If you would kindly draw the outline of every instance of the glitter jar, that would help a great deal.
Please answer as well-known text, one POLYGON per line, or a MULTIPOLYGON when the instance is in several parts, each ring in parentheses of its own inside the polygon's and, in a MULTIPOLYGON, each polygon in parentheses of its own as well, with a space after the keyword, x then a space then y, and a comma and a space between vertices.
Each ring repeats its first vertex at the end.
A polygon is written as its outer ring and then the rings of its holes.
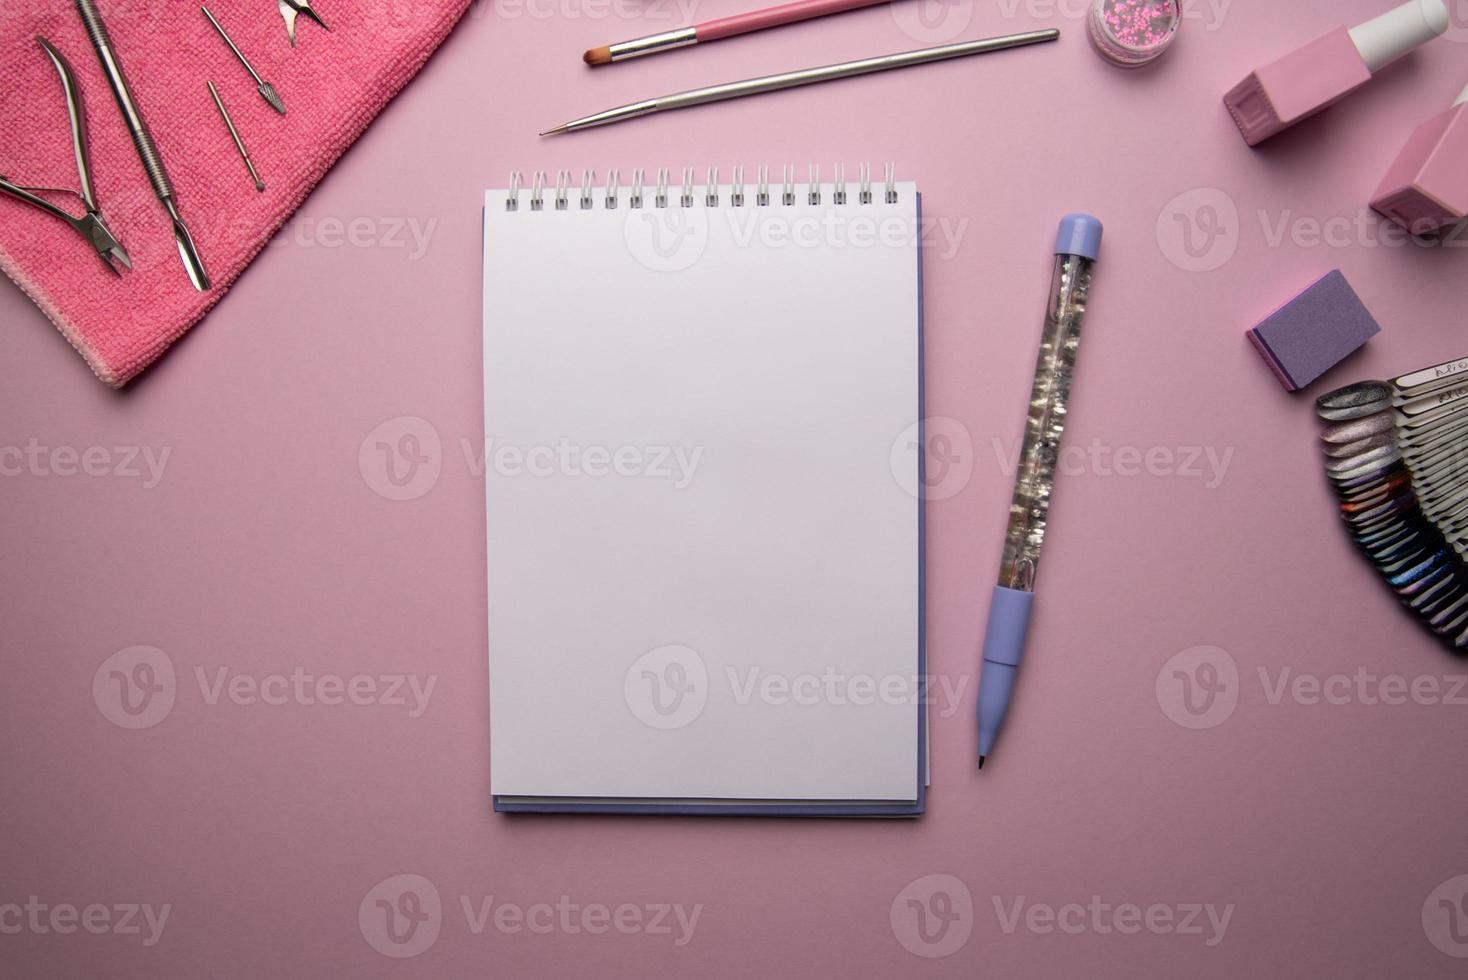
POLYGON ((1182 20, 1180 0, 1094 0, 1088 20, 1088 32, 1094 46, 1103 57, 1120 67, 1140 67, 1158 58, 1172 44, 1182 20))

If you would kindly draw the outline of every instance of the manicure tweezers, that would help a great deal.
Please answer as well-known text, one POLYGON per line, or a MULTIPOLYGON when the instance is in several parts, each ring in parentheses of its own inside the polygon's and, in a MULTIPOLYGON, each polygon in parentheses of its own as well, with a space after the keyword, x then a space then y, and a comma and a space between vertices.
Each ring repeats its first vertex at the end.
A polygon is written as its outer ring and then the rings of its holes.
POLYGON ((0 192, 16 198, 66 222, 95 250, 108 269, 116 275, 121 275, 114 261, 131 270, 132 265, 128 255, 106 224, 96 202, 91 176, 85 111, 81 90, 69 65, 61 54, 43 36, 36 39, 56 69, 65 95, 80 186, 80 190, 23 186, 14 184, 0 174, 0 192), (46 191, 76 195, 86 207, 86 213, 78 218, 39 196, 32 191, 46 191))

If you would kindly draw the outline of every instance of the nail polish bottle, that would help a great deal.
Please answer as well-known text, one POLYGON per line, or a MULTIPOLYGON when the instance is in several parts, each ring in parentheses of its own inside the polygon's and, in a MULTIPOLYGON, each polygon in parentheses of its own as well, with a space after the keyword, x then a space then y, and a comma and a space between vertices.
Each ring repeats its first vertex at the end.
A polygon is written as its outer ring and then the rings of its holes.
POLYGON ((1450 25, 1449 11, 1442 0, 1408 0, 1400 6, 1354 28, 1339 27, 1282 58, 1256 70, 1224 96, 1224 102, 1247 143, 1252 147, 1342 98, 1370 80, 1378 70, 1427 41, 1444 33, 1450 25))
POLYGON ((1414 234, 1429 234, 1468 218, 1468 88, 1464 88, 1452 108, 1421 125, 1414 131, 1374 195, 1371 207, 1414 234))

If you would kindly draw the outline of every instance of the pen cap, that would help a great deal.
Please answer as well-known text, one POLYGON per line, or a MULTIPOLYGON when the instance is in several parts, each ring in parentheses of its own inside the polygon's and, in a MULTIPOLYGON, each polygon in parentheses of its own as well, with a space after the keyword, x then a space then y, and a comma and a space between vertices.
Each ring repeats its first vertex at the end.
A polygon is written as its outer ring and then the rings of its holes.
POLYGON ((1374 72, 1420 45, 1446 32, 1451 24, 1449 11, 1442 0, 1409 0, 1399 6, 1350 30, 1349 34, 1369 70, 1374 72))
POLYGON ((1093 216, 1085 213, 1069 213, 1062 218, 1057 233, 1054 252, 1061 255, 1078 255, 1094 261, 1098 257, 1103 228, 1101 222, 1093 216))

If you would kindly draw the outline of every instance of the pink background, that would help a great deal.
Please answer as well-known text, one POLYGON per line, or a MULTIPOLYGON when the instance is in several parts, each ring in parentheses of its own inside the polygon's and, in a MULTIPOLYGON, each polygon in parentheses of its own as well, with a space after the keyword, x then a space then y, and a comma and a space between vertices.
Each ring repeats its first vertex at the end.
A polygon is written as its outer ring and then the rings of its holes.
MULTIPOLYGON (((1410 129, 1451 102, 1468 74, 1468 20, 1343 104, 1254 153, 1244 146, 1218 99, 1255 64, 1382 4, 1233 3, 1219 22, 1201 5, 1166 59, 1140 75, 1110 68, 1089 51, 1076 0, 1029 0, 880 8, 594 72, 579 63, 583 48, 678 24, 673 8, 562 0, 532 8, 481 3, 202 326, 124 393, 108 391, 17 289, 0 289, 0 447, 107 447, 170 451, 162 479, 56 474, 28 465, 1 478, 0 913, 7 902, 171 904, 162 940, 146 948, 140 936, 0 932, 0 973, 10 976, 981 975, 1461 975, 1462 965, 1429 940, 1422 913, 1433 890, 1468 870, 1465 706, 1270 703, 1279 672, 1445 678, 1468 672, 1408 619, 1344 538, 1323 479, 1310 398, 1336 383, 1397 373, 1466 353, 1461 317, 1465 250, 1385 245, 1365 203, 1410 129), (891 160, 922 188, 927 216, 963 230, 957 252, 927 251, 928 409, 961 453, 929 516, 929 665, 966 693, 955 714, 935 719, 930 813, 917 823, 508 818, 489 812, 482 488, 460 448, 481 441, 479 209, 483 187, 504 185, 511 169, 745 166, 891 160), (1090 465, 1059 486, 1022 695, 992 768, 974 771, 973 670, 1011 482, 999 454, 1018 436, 1049 269, 1047 241, 1060 212, 1084 207, 1108 226, 1067 438, 1070 447, 1231 451, 1221 482, 1177 472, 1132 476, 1090 465), (533 134, 568 117, 695 84, 1051 24, 1065 32, 1059 44, 709 107, 552 140, 533 134), (1368 348, 1300 397, 1285 394, 1242 335, 1258 318, 1333 267, 1342 268, 1384 327, 1368 348), (691 942, 667 935, 471 932, 459 896, 527 906, 565 896, 575 903, 703 905, 691 942), (428 708, 208 703, 194 672, 264 675, 437 675, 428 708), (1222 943, 1201 935, 1004 930, 994 904, 1086 902, 1235 906, 1222 943), (379 955, 358 923, 358 907, 380 880, 422 874, 444 902, 438 941, 410 961, 379 955), (177 675, 176 703, 155 727, 129 731, 109 721, 91 687, 106 658, 138 643, 163 650, 177 675), (1233 715, 1203 731, 1177 725, 1169 658, 1202 644, 1223 648, 1239 670, 1233 715), (438 477, 422 497, 394 501, 363 440, 401 417, 423 418, 439 438, 438 477), (969 937, 946 958, 925 959, 904 898, 932 899, 932 874, 959 879, 945 885, 969 937), (392 245, 403 222, 432 230, 425 255, 392 245), (1194 222, 1196 261, 1181 245, 1186 219, 1194 222), (344 245, 332 222, 366 229, 344 245)), ((699 19, 737 12, 743 2, 703 0, 699 19)))

